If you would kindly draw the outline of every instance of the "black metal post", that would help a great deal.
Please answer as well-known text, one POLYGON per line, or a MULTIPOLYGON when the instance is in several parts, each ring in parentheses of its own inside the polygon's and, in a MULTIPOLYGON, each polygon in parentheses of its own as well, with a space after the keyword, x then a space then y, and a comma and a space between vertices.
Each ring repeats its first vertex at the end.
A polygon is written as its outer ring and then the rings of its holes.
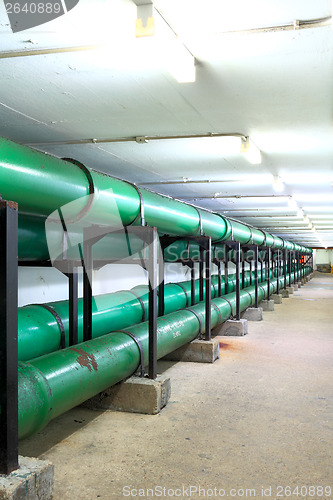
POLYGON ((191 274, 191 306, 195 305, 195 266, 193 260, 190 264, 191 274))
POLYGON ((160 256, 158 266, 159 272, 158 305, 158 316, 162 316, 164 315, 165 307, 165 276, 164 255, 164 248, 161 248, 160 256))
POLYGON ((263 259, 261 259, 260 262, 260 269, 261 267, 260 272, 260 276, 261 278, 260 280, 262 283, 263 279, 263 259))
POLYGON ((1 438, 0 453, 0 474, 8 474, 18 468, 18 361, 17 342, 18 328, 17 323, 18 271, 18 208, 16 203, 0 200, 0 207, 0 334, 0 405, 1 409, 0 418, 0 434, 1 438))
POLYGON ((78 341, 78 267, 73 267, 72 271, 69 275, 69 337, 69 346, 77 345, 78 341))
POLYGON ((199 268, 199 301, 203 301, 204 295, 204 279, 203 275, 204 263, 204 251, 202 247, 200 247, 200 251, 199 268))
POLYGON ((292 282, 291 278, 292 268, 292 254, 291 250, 288 254, 288 266, 289 282, 289 287, 290 287, 292 282))
POLYGON ((284 251, 284 263, 283 267, 284 277, 284 289, 286 289, 287 285, 287 269, 288 255, 288 251, 286 248, 284 251))
POLYGON ((246 288, 245 287, 245 265, 244 254, 242 251, 242 289, 246 288))
POLYGON ((258 285, 259 287, 258 281, 259 283, 258 274, 258 266, 259 250, 257 245, 255 248, 255 307, 258 308, 258 285))
POLYGON ((303 279, 305 279, 305 254, 302 253, 302 263, 303 275, 303 279))
POLYGON ((158 270, 158 234, 156 228, 151 228, 151 238, 149 246, 148 278, 149 280, 149 363, 148 374, 150 379, 155 379, 157 375, 157 292, 158 270))
POLYGON ((267 295, 267 299, 269 302, 270 298, 270 279, 271 261, 271 249, 269 246, 267 249, 267 261, 266 265, 267 267, 266 271, 267 281, 267 291, 268 289, 267 295))
POLYGON ((280 288, 280 250, 278 250, 277 253, 276 270, 277 268, 277 294, 279 294, 280 288))
POLYGON ((252 268, 252 258, 249 262, 250 279, 250 286, 254 285, 253 284, 252 268))
POLYGON ((205 253, 205 288, 206 292, 205 311, 205 340, 211 340, 211 240, 210 236, 207 240, 208 246, 205 253))
POLYGON ((88 341, 92 339, 92 285, 93 267, 92 244, 91 240, 89 239, 89 235, 88 231, 84 231, 83 252, 83 342, 88 341))
POLYGON ((227 244, 225 244, 225 251, 224 264, 224 268, 225 290, 225 294, 227 294, 229 293, 228 284, 228 268, 229 250, 227 244))
POLYGON ((236 256, 235 254, 236 266, 236 320, 240 320, 240 250, 240 244, 238 241, 235 245, 235 250, 236 256))
POLYGON ((217 261, 218 273, 218 297, 221 297, 222 293, 222 285, 221 268, 221 261, 219 260, 217 261))

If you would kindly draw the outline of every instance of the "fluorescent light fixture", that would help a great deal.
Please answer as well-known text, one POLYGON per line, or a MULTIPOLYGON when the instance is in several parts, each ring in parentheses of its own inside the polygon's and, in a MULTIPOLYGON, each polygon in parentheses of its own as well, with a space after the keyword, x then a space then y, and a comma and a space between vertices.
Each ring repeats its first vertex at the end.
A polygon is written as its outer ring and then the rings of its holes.
POLYGON ((273 187, 274 191, 279 192, 283 192, 285 187, 285 186, 282 180, 279 176, 274 176, 273 181, 273 187))
POLYGON ((249 137, 246 137, 241 139, 241 153, 245 155, 248 160, 251 164, 261 164, 262 159, 261 156, 261 152, 259 148, 251 141, 249 137))
POLYGON ((309 224, 310 222, 309 217, 307 216, 305 216, 303 220, 304 220, 305 223, 309 224))

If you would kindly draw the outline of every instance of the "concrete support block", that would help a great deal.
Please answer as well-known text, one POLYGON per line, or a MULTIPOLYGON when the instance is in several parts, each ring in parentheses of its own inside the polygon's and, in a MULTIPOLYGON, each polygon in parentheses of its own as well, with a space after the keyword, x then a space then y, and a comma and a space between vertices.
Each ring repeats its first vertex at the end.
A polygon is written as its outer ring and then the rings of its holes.
POLYGON ((287 290, 289 294, 290 295, 294 293, 294 287, 293 286, 287 287, 286 291, 287 290))
POLYGON ((248 334, 248 324, 247 319, 243 319, 237 320, 228 320, 218 326, 214 330, 214 334, 221 336, 243 336, 248 334))
POLYGON ((271 298, 274 302, 274 304, 282 304, 282 294, 280 293, 278 294, 273 294, 272 293, 271 298))
POLYGON ((293 286, 294 291, 298 291, 298 287, 299 288, 297 283, 295 283, 291 286, 293 286))
MULTIPOLYGON (((179 361, 191 362, 208 363, 214 363, 219 357, 219 343, 217 339, 213 339, 209 341, 201 340, 195 340, 170 353, 162 359, 164 360, 179 361)), ((214 332, 215 335, 215 329, 214 332)))
POLYGON ((242 319, 245 319, 249 321, 262 321, 263 319, 263 311, 262 307, 254 308, 256 307, 249 307, 249 308, 245 310, 242 314, 242 319))
POLYGON ((282 296, 282 298, 289 298, 289 291, 286 287, 286 289, 282 289, 280 292, 282 296))
POLYGON ((271 300, 263 300, 261 303, 261 305, 263 309, 263 311, 274 311, 274 300, 270 299, 271 300))
POLYGON ((301 288, 302 284, 302 282, 300 281, 297 282, 298 288, 301 288))
POLYGON ((151 414, 158 414, 161 410, 168 403, 171 393, 171 383, 169 377, 159 375, 155 380, 144 377, 144 378, 134 376, 107 389, 85 402, 82 406, 96 410, 115 410, 133 413, 151 414))
POLYGON ((50 462, 33 458, 19 456, 19 468, 8 475, 0 475, 0 500, 51 500, 53 493, 54 467, 50 462))

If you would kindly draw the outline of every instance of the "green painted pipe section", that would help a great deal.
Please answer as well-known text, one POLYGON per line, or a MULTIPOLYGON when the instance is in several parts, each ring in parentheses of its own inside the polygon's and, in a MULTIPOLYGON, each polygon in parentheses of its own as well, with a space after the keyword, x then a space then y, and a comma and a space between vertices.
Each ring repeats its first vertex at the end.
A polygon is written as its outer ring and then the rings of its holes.
MULTIPOLYGON (((33 230, 31 223, 26 228, 27 220, 21 218, 21 214, 39 215, 45 218, 60 208, 66 220, 79 218, 81 222, 119 226, 120 222, 124 226, 139 222, 138 217, 140 213, 140 197, 136 188, 128 183, 89 169, 88 170, 94 185, 94 196, 90 207, 84 214, 82 210, 88 207, 89 183, 86 173, 76 165, 15 143, 0 137, 0 181, 2 198, 18 202, 20 217, 20 239, 22 229, 30 232, 30 240, 29 249, 19 246, 19 251, 26 257, 31 251, 30 260, 41 253, 39 238, 31 239, 33 230)), ((140 188, 141 195, 144 201, 145 217, 149 225, 157 227, 160 233, 181 236, 200 235, 200 228, 206 236, 211 236, 214 242, 233 239, 245 243, 263 244, 263 237, 267 246, 273 246, 277 240, 270 234, 254 230, 239 222, 229 220, 222 216, 140 188)), ((305 252, 312 252, 304 247, 299 247, 305 252)), ((27 233, 22 237, 27 238, 27 233)))
MULTIPOLYGON (((102 337, 40 357, 28 363, 19 363, 19 437, 25 438, 41 429, 51 420, 134 373, 139 364, 139 350, 133 339, 121 332, 116 331, 102 337)), ((200 330, 200 322, 196 315, 186 308, 157 319, 158 338, 157 351, 160 358, 196 338, 200 330)), ((235 310, 236 302, 235 292, 225 295, 231 305, 222 297, 213 299, 211 313, 212 328, 229 318, 231 314, 231 307, 235 310)), ((127 329, 142 343, 146 365, 148 360, 148 321, 127 329)), ((240 307, 242 311, 254 304, 255 286, 240 291, 240 307)), ((205 301, 191 307, 200 318, 204 330, 205 320, 205 301)), ((267 282, 263 282, 259 289, 259 302, 267 296, 267 282)), ((271 294, 277 289, 277 279, 273 279, 270 285, 271 294)), ((280 284, 282 287, 284 279, 280 277, 280 284)))
MULTIPOLYGON (((94 339, 115 330, 123 329, 148 319, 148 285, 135 286, 131 291, 121 291, 95 296, 93 301, 92 324, 92 333, 94 339)), ((25 305, 18 309, 18 357, 20 361, 27 361, 59 349, 61 344, 61 333, 59 325, 52 313, 41 304, 25 305)), ((165 314, 184 308, 191 302, 191 282, 187 281, 176 284, 171 283, 165 284, 165 314)), ((69 346, 69 317, 68 300, 45 304, 54 310, 61 319, 65 332, 65 345, 69 346)), ((78 305, 78 336, 79 342, 83 342, 83 301, 79 298, 78 305)), ((212 275, 211 298, 218 297, 218 277, 212 275)), ((235 275, 228 275, 228 292, 235 291, 235 275)), ((195 282, 195 303, 199 302, 199 280, 195 282)), ((245 272, 245 286, 250 286, 250 274, 245 272)), ((221 288, 223 295, 225 292, 224 277, 221 281, 221 288)), ((205 281, 204 283, 204 298, 205 296, 205 281)))

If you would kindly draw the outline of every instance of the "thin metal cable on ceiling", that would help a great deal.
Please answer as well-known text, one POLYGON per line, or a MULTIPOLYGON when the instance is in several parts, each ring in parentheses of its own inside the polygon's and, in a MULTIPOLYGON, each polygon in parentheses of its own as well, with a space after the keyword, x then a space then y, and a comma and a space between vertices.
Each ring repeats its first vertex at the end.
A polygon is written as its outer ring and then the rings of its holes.
MULTIPOLYGON (((272 26, 257 28, 253 28, 242 30, 215 32, 212 35, 237 34, 252 34, 294 30, 325 27, 331 24, 332 20, 332 16, 329 16, 320 18, 308 20, 294 20, 293 22, 282 25, 272 26)), ((17 50, 0 52, 0 59, 44 55, 70 52, 89 51, 101 49, 105 45, 100 44, 98 45, 90 45, 66 47, 47 48, 41 49, 17 50)))

